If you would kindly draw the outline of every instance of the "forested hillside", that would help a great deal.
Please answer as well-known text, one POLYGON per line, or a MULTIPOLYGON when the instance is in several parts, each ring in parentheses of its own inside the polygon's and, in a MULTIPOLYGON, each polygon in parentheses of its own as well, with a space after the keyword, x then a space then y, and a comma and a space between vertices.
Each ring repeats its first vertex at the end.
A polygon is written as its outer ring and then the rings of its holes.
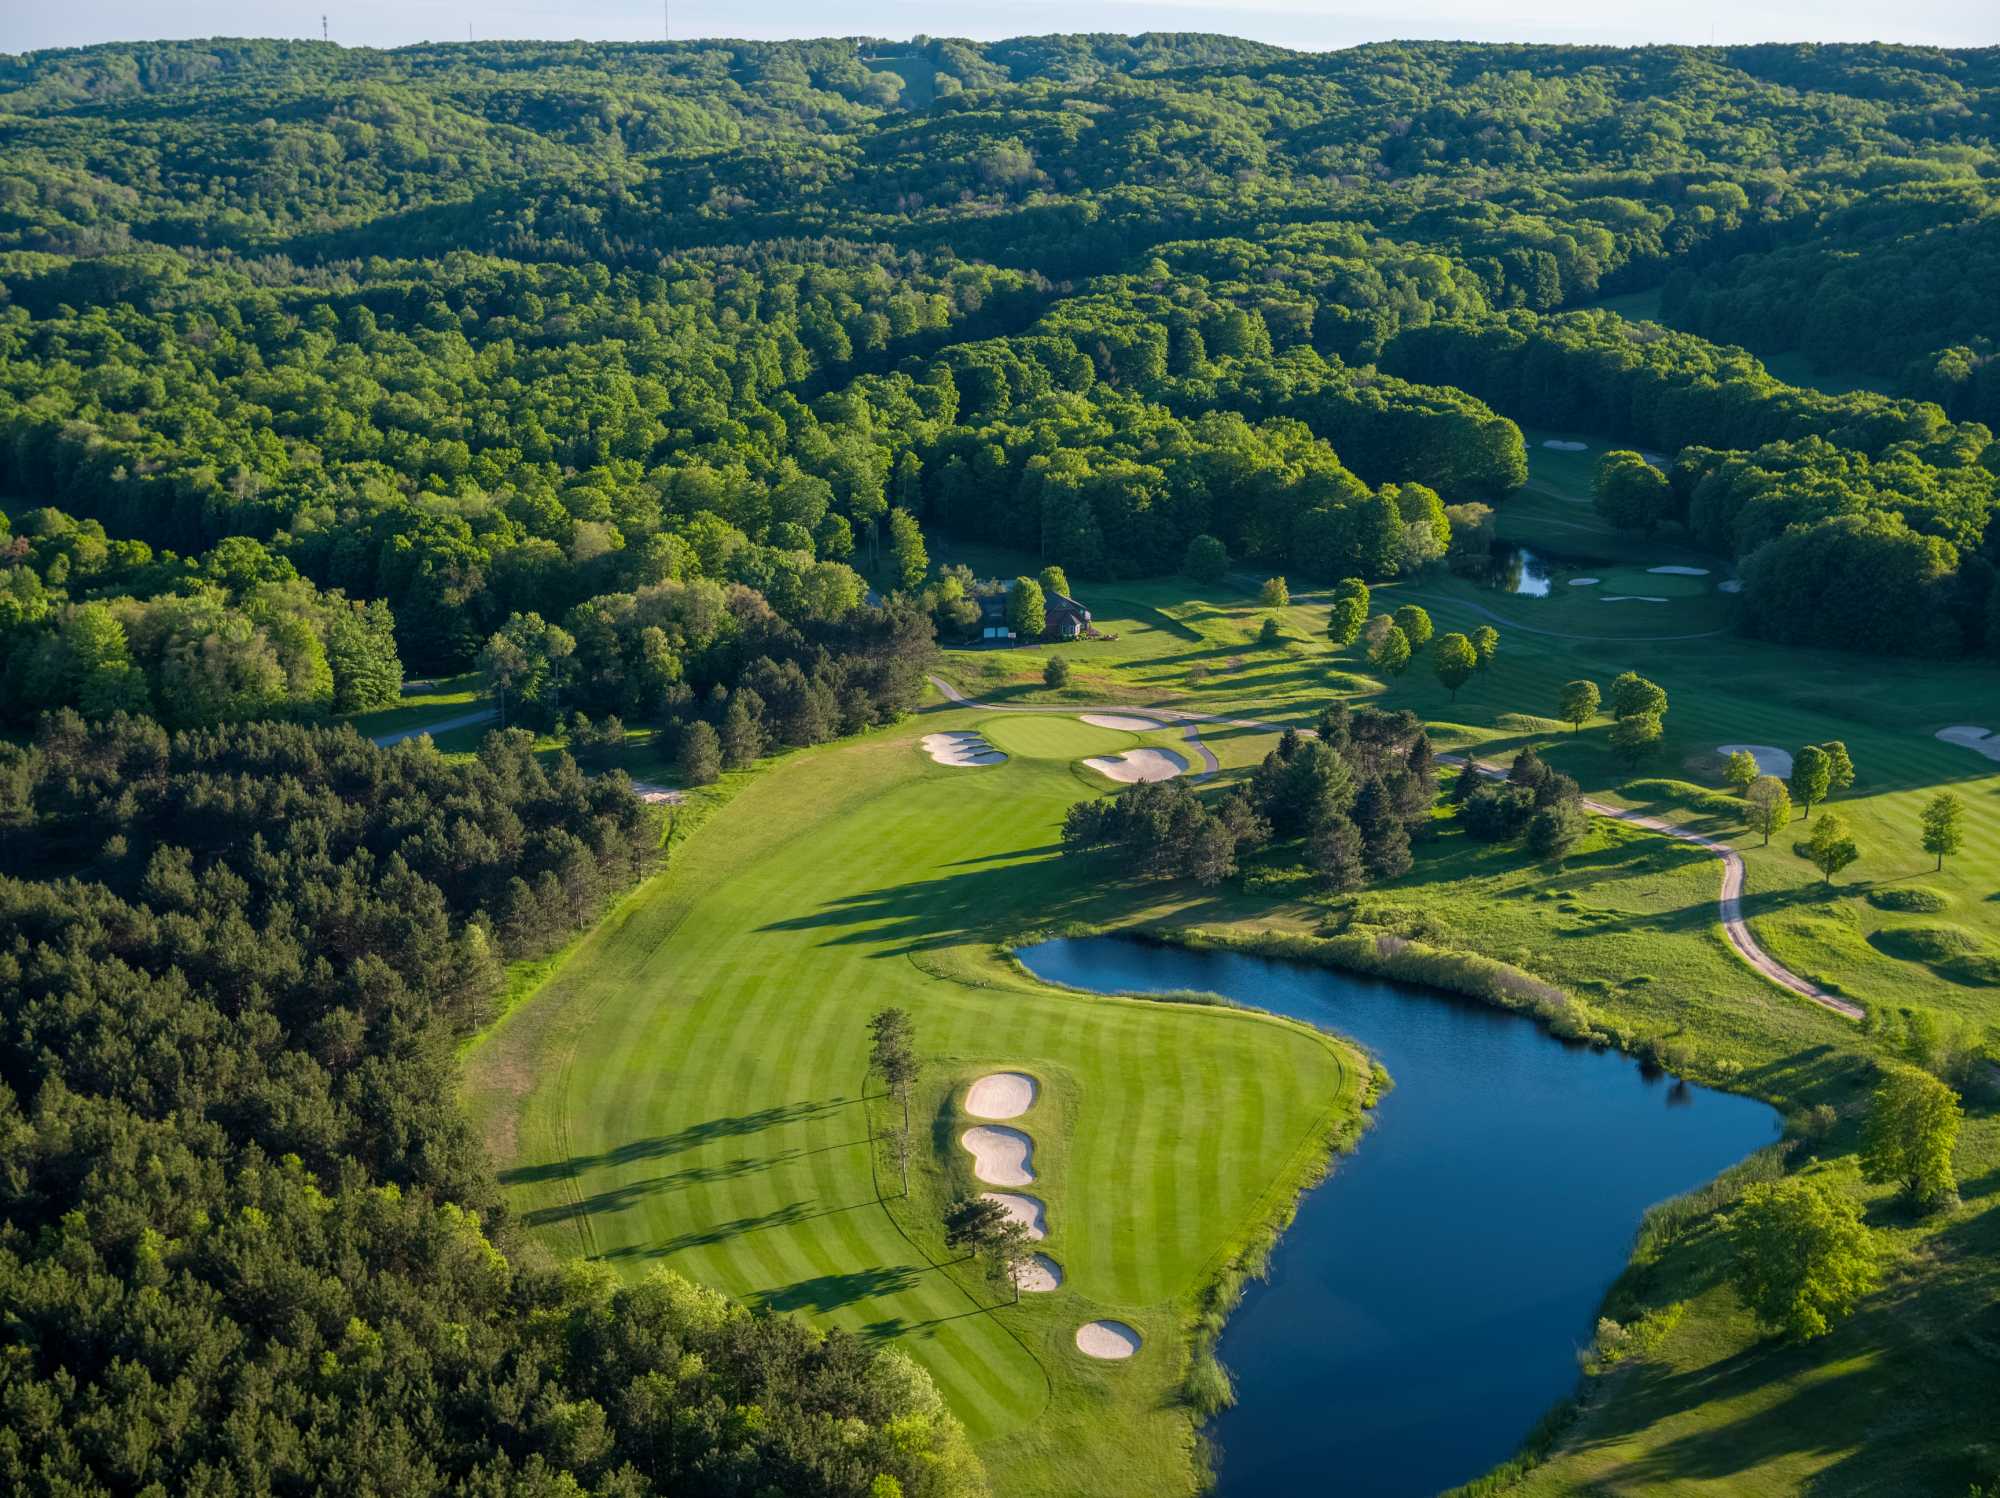
POLYGON ((892 720, 915 704, 935 640, 976 630, 982 588, 954 547, 1028 552, 1081 581, 1246 567, 1308 583, 1405 578, 1458 561, 1528 477, 1523 426, 1580 430, 1651 453, 1647 493, 1617 523, 1673 536, 1741 573, 1740 629, 1780 642, 1937 657, 2000 655, 1999 54, 1877 46, 1610 49, 1418 44, 1306 56, 1222 37, 1166 34, 967 41, 428 46, 383 53, 301 42, 156 43, 0 58, 0 730, 0 1199, 0 1486, 32 1493, 304 1491, 953 1495, 981 1485, 956 1425, 902 1357, 742 1313, 670 1276, 635 1286, 514 1256, 496 1186, 452 1100, 450 1049, 491 1014, 504 960, 547 953, 655 862, 659 831, 630 789, 502 735, 466 763, 413 744, 380 751, 328 718, 396 702, 404 679, 480 668, 520 723, 615 717, 734 764, 892 720), (1788 355, 1880 386, 1841 394, 1781 381, 1762 362, 1788 355), (1599 304, 1657 291, 1640 319, 1599 304))

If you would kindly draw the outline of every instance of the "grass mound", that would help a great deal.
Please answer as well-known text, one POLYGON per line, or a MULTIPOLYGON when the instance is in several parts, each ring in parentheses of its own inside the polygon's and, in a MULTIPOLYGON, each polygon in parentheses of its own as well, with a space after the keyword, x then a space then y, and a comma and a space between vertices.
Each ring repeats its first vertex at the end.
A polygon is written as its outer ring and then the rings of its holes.
POLYGON ((1653 777, 1630 781, 1622 788, 1625 795, 1634 801, 1651 806, 1667 805, 1695 810, 1712 815, 1741 817, 1746 811, 1745 804, 1738 798, 1686 781, 1662 777, 1653 777))
POLYGON ((1558 719, 1516 712, 1502 712, 1495 719, 1495 726, 1504 730, 1525 733, 1566 733, 1570 731, 1568 724, 1558 719))
POLYGON ((1882 950, 1906 959, 1935 964, 1982 950, 1983 945, 1975 934, 1959 926, 1941 924, 1888 928, 1874 934, 1874 941, 1882 950))
POLYGON ((1941 892, 1922 886, 1880 888, 1869 890, 1867 897, 1869 903, 1880 909, 1900 912, 1934 914, 1946 909, 1950 903, 1950 898, 1941 892))

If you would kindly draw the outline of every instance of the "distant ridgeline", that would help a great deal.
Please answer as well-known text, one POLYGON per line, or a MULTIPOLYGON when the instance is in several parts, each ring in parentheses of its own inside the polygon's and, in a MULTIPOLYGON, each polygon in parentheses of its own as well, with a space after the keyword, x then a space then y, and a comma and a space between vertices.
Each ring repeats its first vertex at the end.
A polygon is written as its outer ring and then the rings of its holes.
POLYGON ((1174 571, 1196 536, 1215 535, 1240 563, 1301 576, 1384 578, 1439 564, 1460 505, 1500 501, 1526 478, 1519 421, 1587 431, 1667 455, 1674 498, 1662 521, 1741 566, 1744 627, 1779 639, 1946 655, 2000 648, 1993 526, 2000 412, 1994 138, 2000 55, 1874 46, 1614 49, 1392 44, 1312 57, 1213 36, 966 41, 423 46, 386 54, 306 43, 166 43, 28 55, 0 65, 0 492, 16 520, 0 559, 0 647, 8 712, 144 707, 191 724, 371 704, 394 688, 382 640, 412 672, 465 670, 509 623, 575 642, 558 706, 682 722, 759 656, 810 675, 873 588, 942 623, 960 601, 928 579, 922 527, 1034 551, 1080 576, 1174 571), (1903 393, 1827 395, 1774 380, 1753 355, 1711 337, 1873 378, 1903 393), (1675 330, 1581 308, 1610 293, 1654 287, 1675 330), (208 640, 218 682, 184 691, 186 639, 208 640), (770 615, 781 640, 741 645, 736 622, 770 615), (614 642, 592 621, 638 620, 614 642))

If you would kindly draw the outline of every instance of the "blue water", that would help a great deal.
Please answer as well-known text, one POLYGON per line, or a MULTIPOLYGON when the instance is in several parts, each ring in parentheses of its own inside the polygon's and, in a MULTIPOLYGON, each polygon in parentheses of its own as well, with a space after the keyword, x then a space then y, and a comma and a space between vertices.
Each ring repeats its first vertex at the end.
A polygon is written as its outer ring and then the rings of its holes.
POLYGON ((1220 1495, 1340 1494, 1345 1498, 1415 1498, 1473 1479, 1510 1456, 1541 1416, 1573 1390, 1603 1295, 1623 1267, 1645 1207, 1701 1184, 1778 1135, 1778 1115, 1766 1105, 1649 1073, 1627 1057, 1558 1041, 1528 1019, 1445 995, 1303 965, 1100 938, 1048 941, 1018 954, 1039 977, 1093 991, 1207 990, 1354 1037, 1381 1059, 1394 1081, 1358 1151, 1307 1197, 1273 1255, 1269 1280, 1251 1284, 1217 1349, 1233 1376, 1239 1402, 1215 1422, 1220 1495))

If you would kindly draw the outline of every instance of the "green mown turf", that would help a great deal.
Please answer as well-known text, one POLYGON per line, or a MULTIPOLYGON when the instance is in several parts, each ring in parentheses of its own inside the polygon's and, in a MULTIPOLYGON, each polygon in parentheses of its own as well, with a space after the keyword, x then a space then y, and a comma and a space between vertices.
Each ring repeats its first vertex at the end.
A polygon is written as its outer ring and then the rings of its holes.
POLYGON ((1175 1401, 1194 1294, 1287 1202, 1355 1106, 1356 1073, 1341 1047, 1300 1028, 1235 1011, 1072 996, 1036 986, 993 955, 994 940, 1038 923, 1123 918, 1158 898, 1054 857, 1055 827, 1078 793, 1067 750, 1128 747, 1135 737, 1055 719, 955 712, 931 715, 885 735, 788 758, 755 777, 689 841, 673 870, 598 932, 468 1060, 470 1093, 517 1209, 554 1251, 599 1257, 634 1272, 665 1262, 745 1300, 902 1343, 920 1358, 980 1443, 1001 1493, 1172 1493, 1192 1484, 1192 1428, 1175 1401), (1001 1067, 1032 1071, 1045 1089, 1025 1119, 1052 1233, 1044 1247, 1069 1276, 1062 1291, 1004 1305, 968 1266, 949 1263, 936 1226, 938 1207, 970 1182, 956 1108, 965 1081, 1001 1067), (912 1012, 927 1071, 915 1102, 917 1157, 908 1200, 872 1136, 892 1115, 864 1079, 867 1015, 892 1003, 912 1012), (986 772, 936 766, 915 747, 921 732, 976 725, 1023 755, 986 772), (1131 1364, 1092 1364, 1073 1349, 1075 1327, 1101 1314, 1129 1321, 1148 1341, 1131 1364))

